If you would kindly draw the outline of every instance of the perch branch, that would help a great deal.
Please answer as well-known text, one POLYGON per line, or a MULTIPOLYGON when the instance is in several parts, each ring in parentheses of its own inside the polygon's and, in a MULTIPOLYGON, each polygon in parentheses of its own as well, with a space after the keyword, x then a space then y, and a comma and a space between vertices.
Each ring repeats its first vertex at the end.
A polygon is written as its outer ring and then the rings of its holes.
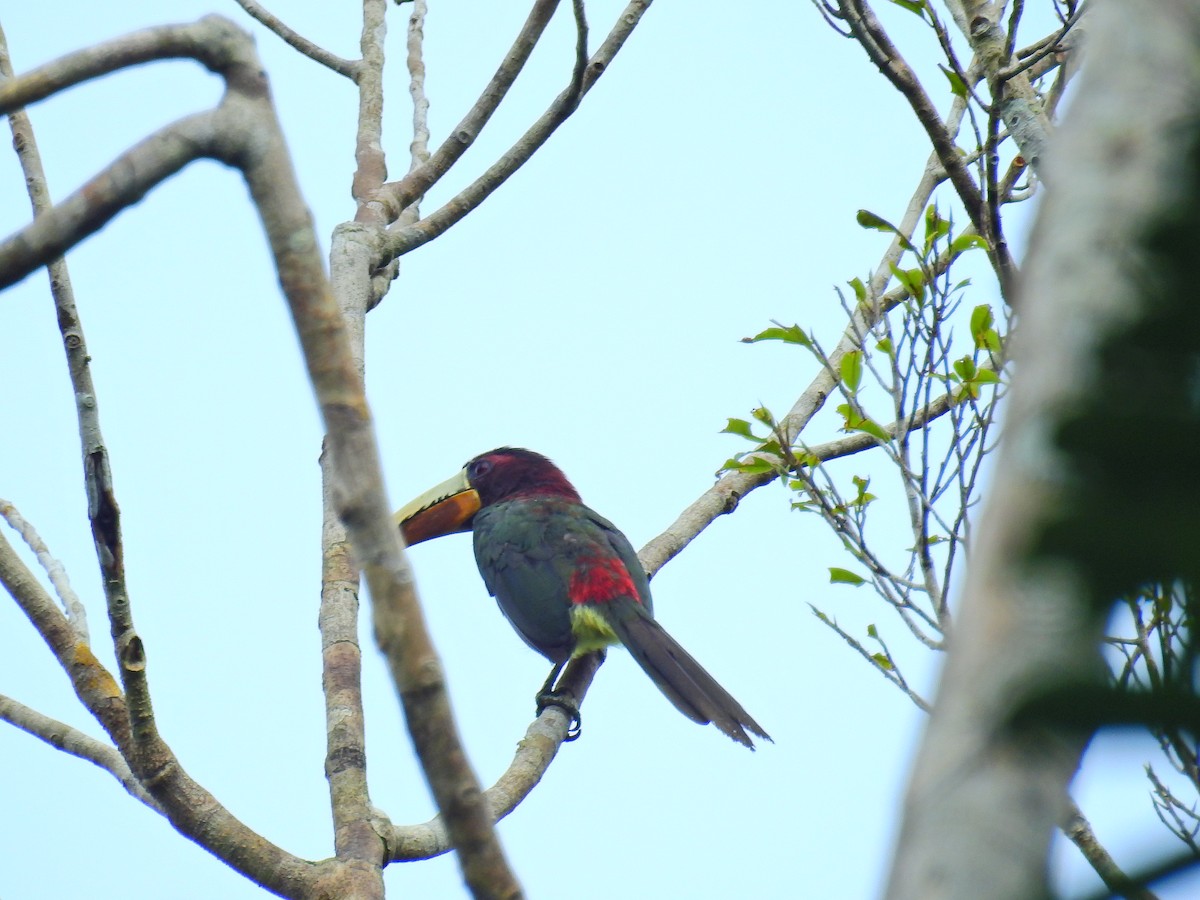
MULTIPOLYGON (((558 707, 550 706, 530 724, 509 767, 485 794, 486 802, 495 821, 502 819, 518 806, 543 777, 566 737, 569 724, 566 714, 558 707)), ((390 860, 407 861, 434 857, 452 849, 444 818, 439 815, 424 824, 392 827, 386 838, 390 860)), ((595 675, 603 661, 603 655, 592 653, 571 661, 558 684, 558 689, 581 703, 595 675)))

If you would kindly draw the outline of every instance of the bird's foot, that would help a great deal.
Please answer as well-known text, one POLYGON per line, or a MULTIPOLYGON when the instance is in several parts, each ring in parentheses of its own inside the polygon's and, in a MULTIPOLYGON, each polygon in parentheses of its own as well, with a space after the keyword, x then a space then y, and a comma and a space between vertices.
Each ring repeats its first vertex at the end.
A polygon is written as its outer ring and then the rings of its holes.
POLYGON ((544 689, 537 696, 536 701, 537 705, 536 712, 538 716, 548 707, 557 707, 565 713, 568 719, 567 733, 564 742, 570 742, 576 740, 580 737, 582 728, 581 715, 578 703, 573 696, 567 693, 544 689))

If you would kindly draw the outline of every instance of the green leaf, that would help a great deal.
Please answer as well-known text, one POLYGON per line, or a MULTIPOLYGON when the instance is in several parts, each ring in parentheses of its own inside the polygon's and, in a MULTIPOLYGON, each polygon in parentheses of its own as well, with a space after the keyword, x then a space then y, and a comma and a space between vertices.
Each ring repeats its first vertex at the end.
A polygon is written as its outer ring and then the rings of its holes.
POLYGON ((776 467, 769 461, 759 457, 755 457, 741 464, 740 471, 750 474, 763 474, 777 471, 776 467))
POLYGON ((762 443, 758 450, 767 453, 777 456, 782 456, 783 454, 778 441, 770 438, 762 443))
POLYGON ((836 410, 844 418, 844 429, 848 431, 861 431, 872 435, 882 442, 886 443, 890 441, 891 437, 883 427, 849 403, 837 405, 836 410))
POLYGON ((852 481, 856 489, 856 495, 854 499, 849 505, 860 508, 868 505, 878 497, 867 490, 870 482, 870 478, 865 478, 856 475, 852 477, 852 481))
POLYGON ((867 628, 867 633, 870 638, 874 639, 878 639, 878 633, 875 624, 869 624, 867 628))
POLYGON ((845 353, 840 363, 840 374, 842 382, 851 393, 857 392, 861 383, 863 364, 863 354, 859 349, 845 353))
POLYGON ((956 96, 963 97, 967 97, 967 86, 961 77, 954 71, 944 66, 939 65, 939 67, 949 82, 952 93, 956 96))
POLYGON ((975 307, 972 312, 970 320, 970 330, 973 335, 978 335, 994 326, 994 316, 991 306, 987 304, 982 304, 975 307))
POLYGON ((890 264, 890 268, 893 274, 913 299, 920 303, 924 300, 925 292, 925 284, 924 275, 920 269, 902 269, 894 264, 890 264))
POLYGON ((923 14, 925 6, 925 0, 891 0, 892 3, 905 9, 923 18, 923 14))
POLYGON ((993 369, 978 369, 973 379, 978 384, 989 383, 993 384, 1001 382, 999 376, 993 369))
POLYGON ((885 337, 880 339, 876 344, 876 349, 888 355, 889 357, 894 355, 895 351, 894 344, 890 338, 885 337))
POLYGON ((728 471, 731 472, 736 472, 740 470, 741 461, 736 457, 731 457, 724 462, 718 471, 718 474, 728 471))
POLYGON ((972 312, 970 323, 971 332, 976 347, 994 353, 999 352, 1001 343, 999 335, 994 327, 994 317, 991 307, 985 304, 976 307, 972 312))
POLYGON ((989 245, 985 239, 979 235, 975 234, 961 234, 952 240, 950 247, 952 253, 959 254, 971 249, 980 249, 987 250, 989 245))
POLYGON ((830 583, 835 584, 839 583, 859 586, 865 583, 865 579, 853 572, 844 568, 834 567, 829 567, 830 583))
POLYGON ((754 336, 741 339, 742 343, 755 343, 760 341, 777 340, 787 343, 796 344, 808 348, 812 347, 811 338, 798 325, 786 326, 777 326, 768 328, 754 336))
POLYGON ((805 451, 795 454, 795 458, 798 463, 809 468, 815 467, 821 464, 822 460, 813 453, 805 451))
POLYGON ((954 372, 965 382, 969 382, 973 380, 977 371, 977 366, 972 358, 965 356, 953 362, 954 372))
POLYGON ((891 671, 894 667, 890 659, 884 653, 881 652, 872 654, 871 658, 880 668, 891 671))
POLYGON ((860 304, 866 301, 867 297, 867 293, 865 285, 860 277, 855 277, 848 282, 854 292, 856 299, 860 304))
POLYGON ((939 215, 935 204, 931 204, 926 208, 925 219, 924 251, 927 255, 936 241, 949 233, 950 223, 939 215))
POLYGON ((760 440, 752 431, 750 423, 744 419, 734 418, 728 418, 726 427, 722 429, 720 433, 728 433, 742 436, 759 444, 760 440))
POLYGON ((865 209, 860 209, 856 215, 856 220, 861 227, 886 233, 893 235, 897 238, 904 249, 915 253, 916 249, 908 238, 904 235, 893 225, 885 219, 865 209))
POLYGON ((755 456, 747 459, 728 459, 723 467, 724 470, 749 474, 762 474, 776 471, 775 467, 768 461, 755 456))
POLYGON ((858 427, 859 430, 869 434, 881 442, 886 443, 892 439, 885 428, 869 417, 864 417, 858 427))

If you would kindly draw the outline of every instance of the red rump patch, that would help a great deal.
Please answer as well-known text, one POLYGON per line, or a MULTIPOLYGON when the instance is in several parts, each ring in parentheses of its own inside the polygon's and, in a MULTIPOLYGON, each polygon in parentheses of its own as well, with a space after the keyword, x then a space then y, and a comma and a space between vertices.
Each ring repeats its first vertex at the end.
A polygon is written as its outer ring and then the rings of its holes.
POLYGON ((567 589, 572 604, 602 603, 628 597, 636 602, 641 602, 636 589, 628 571, 621 561, 614 557, 593 557, 579 561, 579 566, 572 575, 567 589))

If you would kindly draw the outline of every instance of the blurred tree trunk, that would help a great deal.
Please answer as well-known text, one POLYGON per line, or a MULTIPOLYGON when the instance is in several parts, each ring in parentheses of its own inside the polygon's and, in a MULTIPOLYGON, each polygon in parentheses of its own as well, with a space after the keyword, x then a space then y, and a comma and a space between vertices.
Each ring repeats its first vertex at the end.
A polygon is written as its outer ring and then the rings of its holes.
POLYGON ((1197 537, 1196 344, 1193 262, 1200 253, 1196 144, 1200 115, 1200 3, 1139 1, 1096 5, 1079 92, 1048 158, 1048 190, 1019 287, 1016 363, 1005 435, 989 500, 980 522, 964 597, 936 702, 917 758, 887 894, 891 898, 1030 898, 1049 895, 1048 852, 1053 831, 1066 817, 1068 787, 1086 742, 1097 725, 1129 719, 1102 689, 1101 640, 1115 599, 1149 580, 1176 581, 1193 578, 1197 537), (1130 467, 1129 441, 1136 441, 1137 463, 1130 467))

